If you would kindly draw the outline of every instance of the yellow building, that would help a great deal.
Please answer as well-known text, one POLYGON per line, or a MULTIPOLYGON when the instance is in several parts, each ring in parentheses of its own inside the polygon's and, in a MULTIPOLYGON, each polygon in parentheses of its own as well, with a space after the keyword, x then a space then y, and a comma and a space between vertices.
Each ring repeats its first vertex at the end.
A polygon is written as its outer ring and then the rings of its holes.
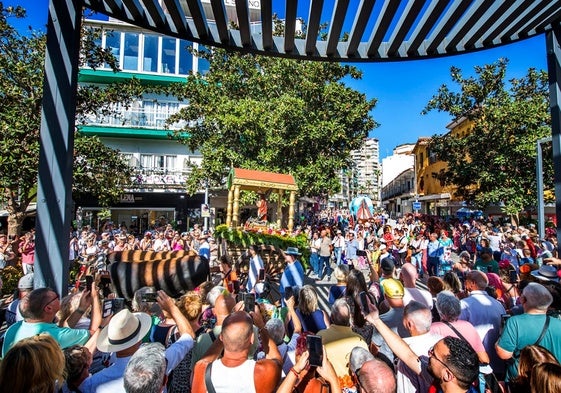
MULTIPOLYGON (((454 185, 446 185, 438 178, 438 174, 447 169, 447 163, 438 159, 436 155, 429 150, 430 137, 422 137, 418 139, 413 151, 415 158, 416 186, 416 192, 418 196, 418 201, 421 202, 421 213, 444 216, 454 214, 462 205, 462 200, 454 196, 456 188, 454 185)), ((472 123, 467 118, 463 117, 458 120, 451 123, 446 126, 450 131, 448 132, 454 137, 462 138, 468 135, 472 127, 472 123)))

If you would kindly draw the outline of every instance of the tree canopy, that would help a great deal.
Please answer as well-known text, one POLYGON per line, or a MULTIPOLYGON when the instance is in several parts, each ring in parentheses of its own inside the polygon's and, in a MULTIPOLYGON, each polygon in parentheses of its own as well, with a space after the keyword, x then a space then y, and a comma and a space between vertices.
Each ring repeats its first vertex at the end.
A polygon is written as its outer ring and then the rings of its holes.
MULTIPOLYGON (((27 34, 19 33, 10 23, 10 18, 25 18, 25 10, 20 7, 5 7, 0 1, 0 101, 0 176, 1 202, 9 212, 8 224, 10 233, 18 232, 28 206, 36 198, 39 154, 39 139, 44 71, 45 37, 43 33, 30 30, 27 34)), ((116 151, 106 148, 98 138, 85 136, 76 133, 74 149, 75 158, 73 190, 75 194, 84 193, 96 196, 102 205, 107 206, 121 193, 122 187, 130 181, 131 170, 116 151)), ((97 111, 110 111, 111 104, 117 102, 127 103, 142 93, 143 88, 135 79, 101 88, 93 86, 81 86, 78 92, 77 117, 82 118, 97 111)), ((95 68, 106 62, 117 71, 118 63, 110 52, 97 46, 100 32, 95 30, 83 30, 81 64, 95 68)))
POLYGON ((339 190, 339 172, 350 164, 350 151, 358 148, 376 124, 368 112, 375 107, 376 100, 368 100, 364 95, 344 85, 345 77, 360 78, 362 73, 354 67, 334 63, 301 61, 228 52, 221 49, 197 53, 210 61, 210 71, 205 75, 196 74, 190 75, 182 93, 189 101, 189 105, 168 121, 186 120, 187 126, 175 134, 192 150, 199 150, 203 157, 202 165, 193 169, 188 181, 188 190, 193 193, 208 181, 211 186, 222 186, 231 167, 290 173, 295 177, 303 195, 329 195, 339 190), (181 133, 189 136, 181 139, 181 133))
MULTIPOLYGON (((472 131, 465 136, 458 138, 451 133, 433 136, 429 147, 439 158, 447 163, 447 169, 437 176, 446 183, 457 186, 456 194, 477 207, 484 208, 492 204, 500 205, 504 213, 515 216, 525 208, 536 206, 536 141, 551 134, 547 72, 530 68, 522 78, 514 78, 505 83, 508 60, 500 59, 495 63, 475 68, 475 76, 464 77, 461 70, 455 67, 451 67, 451 78, 457 89, 453 90, 444 84, 428 103, 423 113, 433 110, 448 112, 456 121, 464 118, 472 123, 472 131)), ((544 180, 547 188, 552 186, 553 172, 551 158, 551 145, 544 149, 544 180)))

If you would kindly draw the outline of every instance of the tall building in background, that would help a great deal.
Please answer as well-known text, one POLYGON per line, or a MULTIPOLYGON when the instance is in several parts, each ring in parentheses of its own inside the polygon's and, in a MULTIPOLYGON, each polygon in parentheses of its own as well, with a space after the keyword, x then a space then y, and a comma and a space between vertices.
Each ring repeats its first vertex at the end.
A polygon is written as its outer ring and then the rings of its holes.
POLYGON ((380 196, 380 184, 382 175, 379 158, 379 141, 375 138, 365 138, 363 144, 360 149, 351 152, 353 164, 349 174, 349 187, 350 200, 358 195, 366 195, 371 198, 375 206, 379 206, 381 201, 380 196))

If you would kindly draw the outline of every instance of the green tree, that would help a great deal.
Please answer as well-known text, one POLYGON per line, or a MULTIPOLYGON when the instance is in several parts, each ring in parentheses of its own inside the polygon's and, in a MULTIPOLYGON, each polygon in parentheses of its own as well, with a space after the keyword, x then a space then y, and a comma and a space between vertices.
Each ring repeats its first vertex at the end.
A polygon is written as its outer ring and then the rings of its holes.
MULTIPOLYGON (((26 34, 18 33, 10 23, 10 18, 25 18, 25 10, 21 7, 6 7, 0 1, 0 187, 1 192, 0 201, 8 211, 8 233, 17 233, 26 215, 26 209, 36 196, 39 153, 39 138, 44 70, 45 34, 31 30, 26 34)), ((92 138, 77 133, 75 143, 74 191, 96 196, 102 205, 108 205, 119 195, 121 188, 130 181, 131 171, 116 151, 106 148, 98 138, 92 138)), ((135 79, 101 88, 93 86, 81 86, 78 92, 77 117, 82 120, 89 113, 110 111, 112 103, 119 102, 127 103, 142 93, 143 88, 135 79)), ((117 71, 118 64, 110 52, 99 47, 100 32, 95 30, 83 30, 81 64, 95 68, 106 62, 117 71)))
MULTIPOLYGON (((516 220, 520 212, 526 208, 536 206, 536 140, 550 135, 550 120, 547 72, 529 69, 524 77, 505 82, 508 60, 500 59, 495 63, 475 68, 475 76, 464 78, 460 69, 451 67, 451 79, 459 88, 454 92, 445 85, 441 86, 438 92, 429 102, 422 113, 434 110, 448 112, 456 121, 465 118, 473 123, 472 131, 464 137, 455 137, 450 133, 433 137, 430 148, 439 158, 447 163, 447 169, 438 175, 441 181, 458 187, 456 194, 477 207, 484 208, 492 204, 500 205, 504 213, 516 220)), ((551 160, 544 159, 544 181, 551 181, 553 172, 551 160)), ((551 156, 551 147, 543 154, 551 156)))
POLYGON ((190 75, 182 93, 189 101, 189 105, 168 121, 186 120, 187 126, 175 135, 192 150, 199 150, 203 157, 202 166, 194 167, 188 182, 188 191, 195 192, 208 181, 211 186, 223 186, 229 168, 234 167, 289 173, 295 176, 302 195, 327 195, 338 191, 340 170, 349 166, 351 150, 358 148, 368 133, 376 124, 369 114, 377 100, 369 100, 362 94, 346 86, 342 80, 347 77, 360 78, 362 74, 356 68, 335 63, 300 61, 227 52, 218 48, 198 54, 210 61, 210 71, 205 75, 196 74, 190 75))

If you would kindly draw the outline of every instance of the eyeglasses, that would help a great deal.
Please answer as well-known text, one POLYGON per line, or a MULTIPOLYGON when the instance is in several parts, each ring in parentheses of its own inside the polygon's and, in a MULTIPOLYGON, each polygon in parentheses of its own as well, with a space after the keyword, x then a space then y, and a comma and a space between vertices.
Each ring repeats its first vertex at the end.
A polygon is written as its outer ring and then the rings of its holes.
POLYGON ((43 307, 43 308, 49 305, 56 300, 60 299, 59 298, 58 294, 56 294, 56 296, 45 304, 43 307))
POLYGON ((449 366, 437 357, 434 352, 434 347, 431 347, 428 351, 429 359, 432 358, 433 358, 436 360, 451 372, 451 374, 455 376, 449 366))

